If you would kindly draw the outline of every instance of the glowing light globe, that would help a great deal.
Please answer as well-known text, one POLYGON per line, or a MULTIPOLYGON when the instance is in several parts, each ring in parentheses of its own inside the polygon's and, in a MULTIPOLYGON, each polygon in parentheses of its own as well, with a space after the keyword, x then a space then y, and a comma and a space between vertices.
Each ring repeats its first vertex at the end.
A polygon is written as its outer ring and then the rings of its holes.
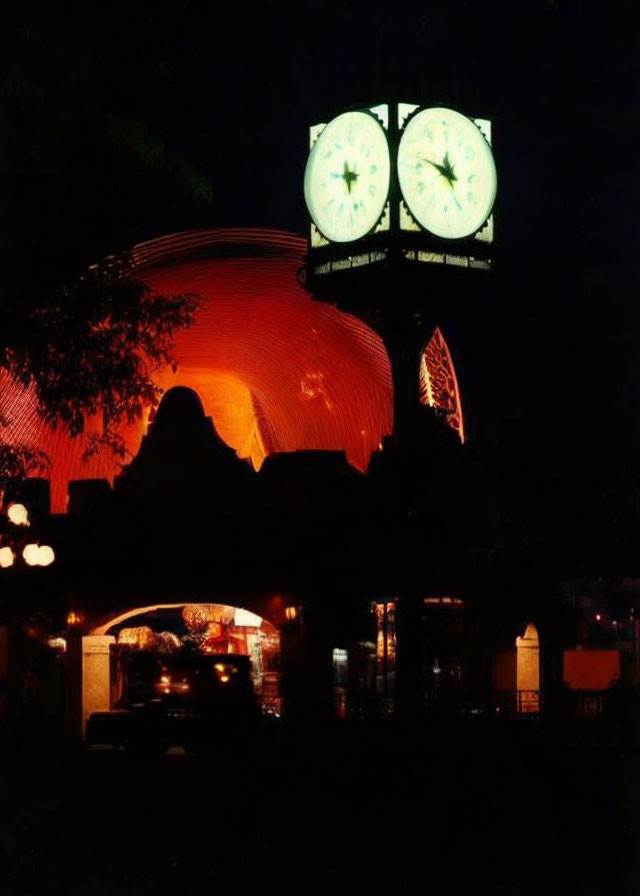
POLYGON ((55 558, 55 553, 51 546, 47 545, 41 545, 39 549, 39 565, 46 567, 50 565, 54 562, 55 558))
POLYGON ((12 566, 14 562, 14 554, 11 548, 7 546, 3 546, 5 547, 0 548, 0 568, 7 568, 12 566))
POLYGON ((7 516, 11 523, 15 525, 28 526, 29 524, 28 512, 26 507, 20 503, 11 503, 7 510, 7 516))
POLYGON ((34 543, 31 543, 26 545, 22 552, 22 556, 27 565, 32 566, 36 566, 40 564, 40 546, 34 543))

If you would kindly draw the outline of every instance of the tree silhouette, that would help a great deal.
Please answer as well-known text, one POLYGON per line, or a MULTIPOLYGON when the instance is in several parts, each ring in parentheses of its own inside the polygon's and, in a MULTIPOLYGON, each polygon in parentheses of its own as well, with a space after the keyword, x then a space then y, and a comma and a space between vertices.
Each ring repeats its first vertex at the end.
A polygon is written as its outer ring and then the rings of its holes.
MULTIPOLYGON (((122 447, 114 433, 118 423, 139 416, 146 405, 157 403, 158 391, 149 377, 156 365, 170 363, 174 331, 190 324, 198 301, 194 296, 156 296, 128 276, 125 251, 162 205, 178 201, 210 202, 212 189, 204 176, 172 149, 147 121, 152 114, 148 91, 135 91, 143 80, 169 89, 177 58, 173 51, 177 22, 184 9, 179 1, 168 14, 149 1, 121 8, 35 3, 26 8, 11 4, 2 19, 7 42, 2 83, 3 144, 0 159, 2 202, 0 210, 3 239, 0 246, 2 301, 0 308, 0 365, 21 384, 34 387, 39 411, 47 422, 65 427, 74 435, 82 431, 86 416, 102 415, 103 440, 119 451, 122 447), (121 255, 95 267, 94 262, 115 250, 121 255)), ((10 446, 3 442, 0 418, 0 488, 7 475, 41 469, 46 459, 29 446, 10 446)))

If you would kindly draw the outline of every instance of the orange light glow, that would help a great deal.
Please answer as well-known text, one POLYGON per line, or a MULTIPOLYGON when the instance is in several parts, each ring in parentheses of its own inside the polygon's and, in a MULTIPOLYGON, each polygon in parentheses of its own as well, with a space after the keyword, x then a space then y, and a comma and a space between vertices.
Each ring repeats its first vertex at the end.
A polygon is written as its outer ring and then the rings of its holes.
POLYGON ((290 622, 295 620, 298 615, 298 611, 297 607, 293 606, 287 606, 285 609, 285 618, 290 622))
POLYGON ((392 601, 374 604, 377 622, 376 655, 378 674, 385 674, 385 670, 392 671, 395 667, 396 645, 395 622, 395 603, 392 601))
POLYGON ((219 681, 223 683, 227 683, 230 681, 233 674, 237 674, 237 667, 232 664, 222 663, 216 663, 214 668, 218 676, 219 681))
MULTIPOLYGON (((158 294, 198 293, 205 301, 192 327, 177 334, 175 349, 177 369, 166 368, 153 375, 158 385, 165 390, 178 385, 194 388, 222 438, 258 470, 268 453, 312 449, 345 451, 349 463, 364 472, 371 454, 392 430, 392 386, 389 360, 381 338, 361 321, 325 303, 313 302, 296 280, 306 245, 304 240, 288 233, 259 230, 213 230, 174 235, 136 246, 130 257, 136 275, 158 294)), ((48 428, 37 415, 34 394, 0 373, 0 414, 10 422, 5 432, 6 441, 29 444, 44 451, 51 459, 51 491, 53 512, 65 511, 67 482, 71 479, 112 478, 118 471, 118 460, 105 450, 83 461, 88 438, 71 439, 61 430, 48 428)), ((137 454, 146 424, 146 419, 118 430, 129 451, 137 454)), ((86 433, 98 431, 100 420, 87 420, 86 433)))
POLYGON ((161 675, 156 685, 156 690, 161 693, 168 694, 183 693, 190 690, 190 685, 186 679, 177 682, 173 681, 171 675, 163 674, 165 675, 161 675))
POLYGON ((570 688, 578 690, 602 691, 620 679, 621 669, 621 659, 619 650, 594 649, 585 649, 581 650, 565 650, 563 657, 563 678, 570 688))
POLYGON ((134 647, 141 650, 149 650, 158 647, 158 640, 155 632, 148 626, 139 626, 131 628, 123 628, 120 632, 118 638, 118 644, 122 644, 134 647))
POLYGON ((214 640, 223 638, 224 634, 225 634, 223 625, 219 622, 210 622, 207 626, 205 633, 207 639, 214 639, 214 640))
POLYGON ((68 613, 66 620, 68 627, 77 627, 81 625, 83 621, 83 615, 73 610, 68 613))
POLYGON ((182 613, 182 617, 188 629, 193 632, 205 629, 210 619, 207 605, 188 605, 183 608, 182 613))

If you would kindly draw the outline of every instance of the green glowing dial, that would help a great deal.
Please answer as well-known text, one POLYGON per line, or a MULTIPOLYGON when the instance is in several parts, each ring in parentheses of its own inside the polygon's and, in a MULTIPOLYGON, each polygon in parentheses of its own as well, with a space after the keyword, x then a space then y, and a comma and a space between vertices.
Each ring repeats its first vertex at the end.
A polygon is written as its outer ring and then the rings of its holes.
POLYGON ((398 153, 398 178, 403 197, 412 215, 423 228, 441 238, 458 239, 472 235, 480 229, 491 213, 495 200, 497 185, 496 169, 490 146, 475 123, 454 110, 435 107, 421 110, 409 121, 401 138, 398 153))
POLYGON ((312 219, 324 237, 332 242, 346 242, 360 238, 374 228, 384 209, 389 189, 390 169, 390 157, 385 131, 374 116, 364 112, 356 111, 341 114, 327 124, 314 145, 308 158, 304 181, 305 200, 312 219))

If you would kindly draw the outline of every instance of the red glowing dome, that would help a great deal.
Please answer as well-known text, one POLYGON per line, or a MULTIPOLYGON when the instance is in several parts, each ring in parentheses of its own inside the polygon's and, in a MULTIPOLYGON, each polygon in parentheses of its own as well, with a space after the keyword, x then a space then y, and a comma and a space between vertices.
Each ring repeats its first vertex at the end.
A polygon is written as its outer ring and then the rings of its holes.
MULTIPOLYGON (((351 465, 365 471, 371 454, 393 427, 391 367, 381 337, 361 321, 326 304, 313 301, 298 283, 297 276, 305 249, 305 241, 289 233, 261 230, 208 230, 168 236, 136 246, 131 254, 136 276, 161 294, 196 293, 206 299, 191 328, 178 332, 175 349, 178 368, 161 370, 154 379, 163 390, 182 385, 195 390, 222 439, 257 470, 270 452, 307 449, 344 450, 351 465)), ((85 460, 86 434, 72 440, 64 431, 54 430, 38 417, 32 390, 25 390, 0 372, 0 413, 8 421, 7 442, 25 443, 43 450, 51 460, 52 507, 57 513, 65 509, 67 483, 70 479, 113 478, 121 464, 107 449, 85 460)), ((447 408, 450 422, 463 438, 462 415, 453 365, 440 330, 425 351, 422 376, 423 400, 447 408)), ((141 421, 119 430, 129 451, 136 454, 148 422, 149 410, 141 421)))
MULTIPOLYGON (((312 301, 296 280, 305 246, 304 240, 287 233, 259 230, 219 230, 175 235, 139 245, 132 252, 136 275, 157 293, 198 293, 206 300, 191 328, 178 334, 175 349, 178 366, 175 372, 168 368, 156 375, 156 383, 164 389, 179 385, 196 390, 221 437, 258 470, 268 452, 307 449, 344 450, 351 464, 364 471, 371 455, 392 426, 392 392, 390 366, 381 338, 362 322, 327 305, 312 301)), ((107 449, 85 461, 86 436, 72 439, 62 430, 53 430, 38 418, 32 390, 24 390, 5 376, 0 381, 0 410, 9 423, 6 441, 28 443, 45 451, 51 460, 52 505, 57 512, 65 508, 67 481, 77 478, 113 478, 120 466, 107 449)), ((131 453, 136 454, 148 421, 144 419, 132 426, 122 426, 120 433, 131 453)))

